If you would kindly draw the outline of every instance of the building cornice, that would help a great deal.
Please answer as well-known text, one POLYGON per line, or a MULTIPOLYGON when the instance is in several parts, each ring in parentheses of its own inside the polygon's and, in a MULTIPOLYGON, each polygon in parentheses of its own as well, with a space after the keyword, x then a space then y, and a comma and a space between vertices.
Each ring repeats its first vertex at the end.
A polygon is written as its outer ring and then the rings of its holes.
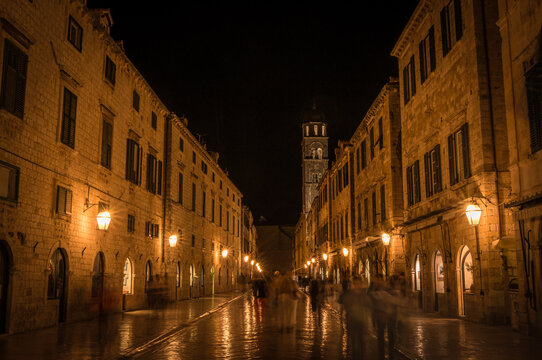
POLYGON ((409 43, 414 37, 420 25, 423 21, 425 17, 430 11, 432 8, 431 0, 421 0, 414 11, 408 22, 391 52, 392 57, 400 58, 403 54, 409 43))

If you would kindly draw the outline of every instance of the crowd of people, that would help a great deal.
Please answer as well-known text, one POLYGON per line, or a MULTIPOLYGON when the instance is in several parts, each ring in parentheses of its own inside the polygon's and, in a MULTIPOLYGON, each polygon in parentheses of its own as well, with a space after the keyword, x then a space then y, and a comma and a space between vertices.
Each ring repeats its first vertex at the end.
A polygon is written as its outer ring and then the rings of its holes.
POLYGON ((304 277, 298 277, 297 283, 293 279, 291 272, 280 274, 277 270, 269 281, 260 280, 253 282, 253 293, 255 297, 267 297, 268 305, 278 308, 280 331, 291 332, 295 326, 297 302, 301 295, 299 290, 306 292, 309 296, 312 311, 318 318, 324 304, 335 299, 342 305, 353 359, 362 359, 366 350, 366 344, 370 341, 369 334, 376 336, 378 355, 379 359, 390 358, 394 357, 394 349, 398 335, 404 327, 407 311, 407 284, 404 274, 394 275, 386 279, 381 275, 374 276, 370 282, 359 277, 343 277, 341 284, 333 284, 331 280, 325 281, 316 278, 304 277))

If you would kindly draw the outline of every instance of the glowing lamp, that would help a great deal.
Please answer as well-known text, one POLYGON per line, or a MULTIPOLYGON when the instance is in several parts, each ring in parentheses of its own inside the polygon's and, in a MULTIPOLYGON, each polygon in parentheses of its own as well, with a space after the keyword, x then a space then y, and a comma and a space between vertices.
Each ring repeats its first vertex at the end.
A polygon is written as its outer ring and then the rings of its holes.
POLYGON ((255 261, 253 260, 251 260, 250 264, 253 265, 254 265, 255 261))
POLYGON ((304 266, 305 270, 307 267, 307 265, 305 263, 304 266))
POLYGON ((226 249, 225 248, 222 252, 222 257, 225 258, 226 258, 228 254, 228 250, 226 249))
POLYGON ((177 242, 177 240, 178 240, 176 235, 171 235, 169 238, 169 243, 170 247, 175 247, 177 242))
POLYGON ((344 256, 348 256, 349 251, 348 250, 347 248, 343 248, 342 251, 344 256))
POLYGON ((390 243, 390 235, 386 233, 383 233, 382 236, 382 241, 384 246, 388 246, 390 243))
POLYGON ((244 257, 244 262, 248 262, 249 257, 247 256, 244 257))
POLYGON ((311 261, 313 263, 315 263, 315 258, 312 258, 311 261))
POLYGON ((479 223, 481 214, 481 210, 479 206, 475 204, 469 204, 466 210, 466 214, 468 221, 470 225, 477 226, 479 223))
POLYGON ((108 211, 102 211, 104 212, 100 212, 97 216, 97 222, 99 230, 107 230, 109 226, 111 219, 111 217, 108 211))
POLYGON ((325 252, 322 256, 323 258, 323 260, 327 260, 328 256, 325 252))
POLYGON ((307 265, 310 266, 311 262, 309 261, 307 261, 307 265))

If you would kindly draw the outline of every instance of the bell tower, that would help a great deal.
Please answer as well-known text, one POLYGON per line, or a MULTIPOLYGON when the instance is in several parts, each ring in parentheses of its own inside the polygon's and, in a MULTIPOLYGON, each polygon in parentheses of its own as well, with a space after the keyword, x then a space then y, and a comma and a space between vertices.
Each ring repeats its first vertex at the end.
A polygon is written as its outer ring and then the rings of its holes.
POLYGON ((317 186, 324 173, 328 168, 328 142, 327 125, 324 114, 316 109, 316 106, 313 102, 312 109, 308 112, 303 113, 302 118, 302 141, 301 145, 302 151, 302 199, 303 213, 307 214, 311 208, 312 202, 317 194, 317 186))

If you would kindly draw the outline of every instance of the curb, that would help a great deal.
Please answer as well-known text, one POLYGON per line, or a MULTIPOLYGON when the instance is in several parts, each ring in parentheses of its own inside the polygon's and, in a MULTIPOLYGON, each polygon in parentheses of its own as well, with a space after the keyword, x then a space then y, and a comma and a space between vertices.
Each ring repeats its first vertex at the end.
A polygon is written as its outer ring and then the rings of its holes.
POLYGON ((194 324, 200 320, 216 312, 221 310, 229 304, 246 295, 249 292, 245 292, 230 299, 218 306, 203 313, 198 316, 167 331, 140 345, 138 345, 128 348, 114 359, 130 359, 139 357, 154 347, 162 344, 186 328, 194 324))

